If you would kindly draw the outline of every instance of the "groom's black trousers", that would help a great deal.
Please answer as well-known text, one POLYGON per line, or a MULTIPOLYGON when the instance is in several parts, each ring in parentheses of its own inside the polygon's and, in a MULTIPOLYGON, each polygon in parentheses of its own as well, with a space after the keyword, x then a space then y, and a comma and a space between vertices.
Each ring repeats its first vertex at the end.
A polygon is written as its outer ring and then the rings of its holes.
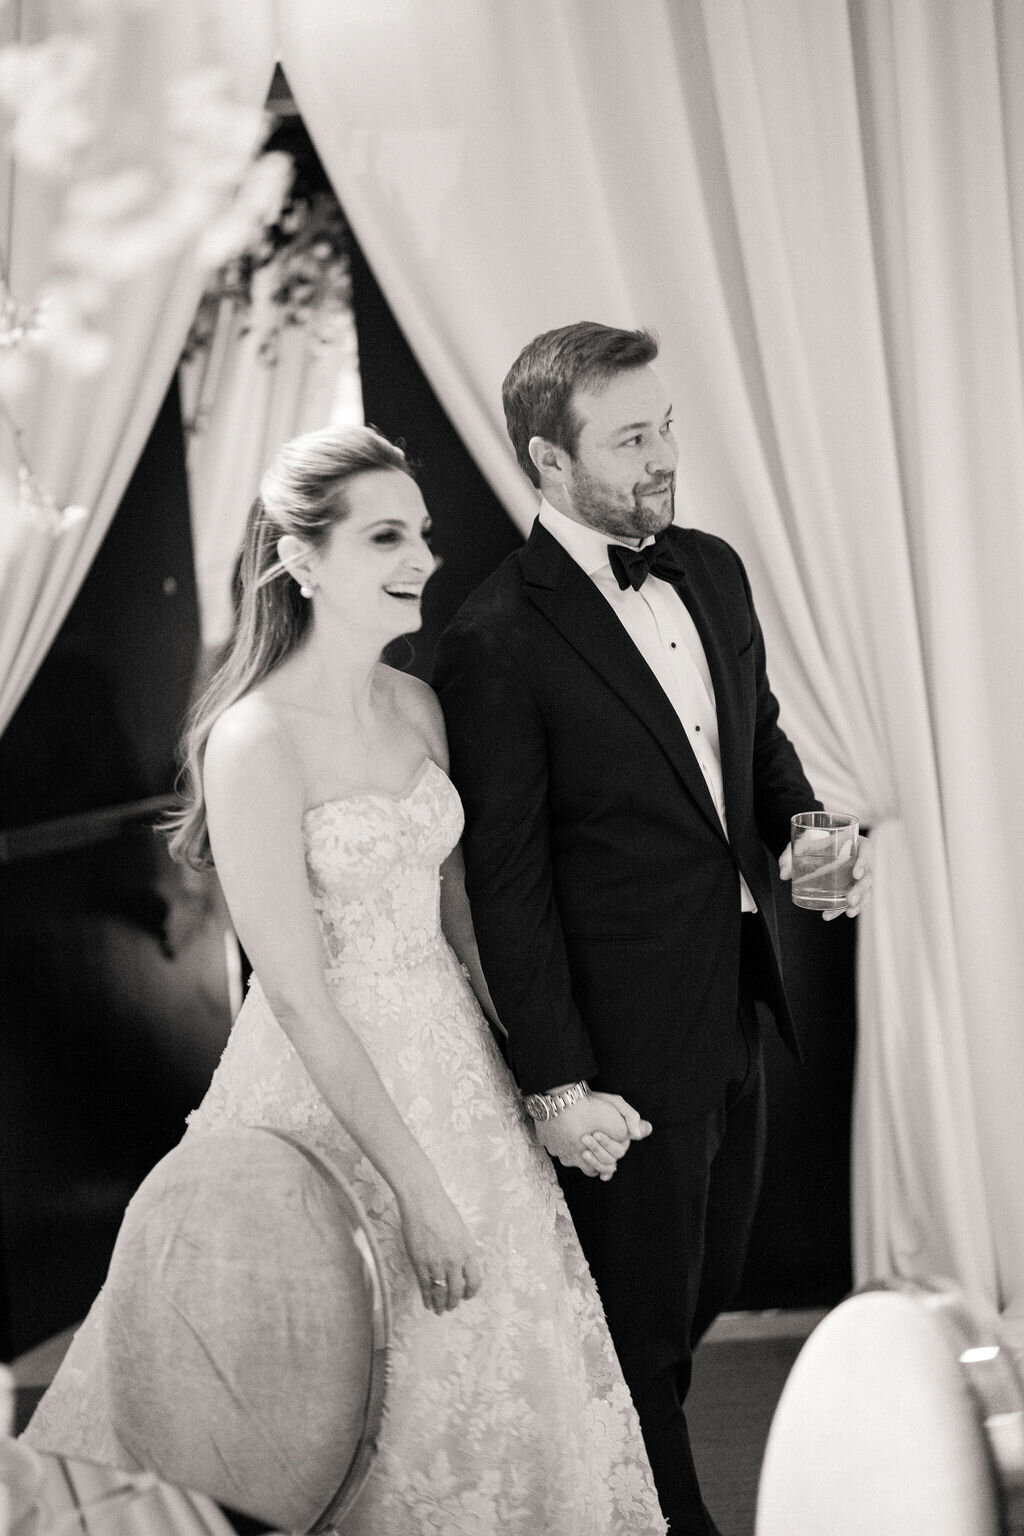
POLYGON ((743 975, 734 1037, 722 1043, 723 1082, 708 1111, 679 1123, 656 1127, 646 1140, 632 1144, 607 1184, 558 1165, 558 1172, 580 1240, 597 1284, 621 1365, 636 1405, 662 1508, 674 1536, 706 1536, 716 1530, 702 1503, 682 1404, 690 1384, 693 1349, 716 1315, 730 1304, 739 1286, 761 1182, 765 1141, 765 1094, 759 1028, 751 990, 743 975))

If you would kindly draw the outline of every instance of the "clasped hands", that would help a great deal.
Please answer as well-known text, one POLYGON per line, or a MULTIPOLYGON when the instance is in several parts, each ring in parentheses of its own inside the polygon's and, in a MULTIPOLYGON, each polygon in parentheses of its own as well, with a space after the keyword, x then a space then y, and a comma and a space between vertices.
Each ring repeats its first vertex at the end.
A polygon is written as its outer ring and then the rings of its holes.
POLYGON ((645 1139, 653 1128, 620 1095, 593 1090, 585 1098, 563 1110, 551 1119, 534 1123, 537 1137, 548 1153, 566 1167, 576 1167, 586 1175, 607 1181, 611 1179, 620 1160, 632 1142, 645 1139))

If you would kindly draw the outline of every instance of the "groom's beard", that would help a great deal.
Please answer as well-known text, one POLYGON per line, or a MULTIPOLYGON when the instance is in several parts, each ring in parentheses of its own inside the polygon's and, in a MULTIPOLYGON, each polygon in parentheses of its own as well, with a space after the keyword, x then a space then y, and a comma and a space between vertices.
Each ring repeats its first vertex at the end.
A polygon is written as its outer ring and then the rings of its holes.
POLYGON ((578 465, 574 473, 572 493, 573 506, 581 521, 612 538, 623 540, 637 540, 660 533, 673 522, 675 475, 638 483, 627 492, 616 492, 578 465))

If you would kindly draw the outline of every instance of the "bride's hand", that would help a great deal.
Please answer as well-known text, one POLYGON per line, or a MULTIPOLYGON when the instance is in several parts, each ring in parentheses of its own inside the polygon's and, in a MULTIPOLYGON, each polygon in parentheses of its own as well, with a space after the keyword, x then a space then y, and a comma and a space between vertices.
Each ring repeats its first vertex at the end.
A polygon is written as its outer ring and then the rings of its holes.
POLYGON ((409 1205, 399 1201, 404 1242, 419 1283, 425 1307, 439 1315, 474 1296, 480 1289, 482 1277, 475 1243, 458 1212, 439 1184, 436 1192, 409 1205))

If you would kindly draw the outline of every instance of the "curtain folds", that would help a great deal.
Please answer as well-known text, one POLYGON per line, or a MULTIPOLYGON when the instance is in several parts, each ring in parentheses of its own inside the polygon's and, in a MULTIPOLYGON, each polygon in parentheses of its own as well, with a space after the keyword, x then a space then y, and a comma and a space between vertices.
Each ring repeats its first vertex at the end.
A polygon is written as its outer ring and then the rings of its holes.
MULTIPOLYGON (((174 372, 206 277, 187 253, 119 286, 106 323, 111 347, 110 365, 98 376, 82 379, 46 365, 16 407, 26 456, 42 486, 62 505, 84 505, 90 515, 58 535, 18 520, 4 529, 0 563, 0 731, 6 725, 59 629, 113 517, 174 372)), ((228 69, 238 100, 262 106, 274 63, 270 9, 242 0, 182 0, 174 7, 140 7, 132 25, 105 37, 101 91, 96 107, 101 121, 125 92, 156 99, 183 72, 211 65, 228 69)), ((30 301, 48 267, 59 207, 50 184, 7 158, 0 171, 6 220, 4 250, 11 287, 20 300, 30 301)), ((4 13, 2 41, 36 42, 58 30, 63 12, 56 4, 43 8, 12 6, 4 13)), ((0 466, 13 471, 13 444, 4 432, 0 466)))
POLYGON ((541 329, 582 317, 658 329, 682 447, 678 516, 731 539, 751 567, 786 723, 823 798, 874 826, 879 868, 875 902, 860 923, 859 1036, 855 1120, 855 1256, 858 1275, 947 1273, 999 1305, 1024 1348, 1024 1206, 1018 1193, 1023 1098, 1024 900, 1005 825, 1024 745, 1016 630, 1024 581, 1024 394, 1021 307, 1024 9, 1014 0, 772 0, 570 0, 519 8, 492 1, 294 0, 278 12, 282 63, 324 164, 409 341, 462 435, 521 529, 532 520, 533 495, 514 465, 500 418, 500 380, 521 344, 541 329))
POLYGON ((274 279, 270 268, 255 285, 252 313, 242 317, 224 300, 210 348, 181 366, 181 383, 188 442, 187 459, 193 546, 197 580, 202 645, 211 650, 228 640, 233 616, 231 585, 245 520, 262 474, 278 446, 295 435, 334 422, 361 420, 354 326, 339 326, 332 339, 317 343, 301 328, 285 327, 278 336, 272 358, 260 356, 261 343, 268 334, 272 307, 266 291, 274 279))

